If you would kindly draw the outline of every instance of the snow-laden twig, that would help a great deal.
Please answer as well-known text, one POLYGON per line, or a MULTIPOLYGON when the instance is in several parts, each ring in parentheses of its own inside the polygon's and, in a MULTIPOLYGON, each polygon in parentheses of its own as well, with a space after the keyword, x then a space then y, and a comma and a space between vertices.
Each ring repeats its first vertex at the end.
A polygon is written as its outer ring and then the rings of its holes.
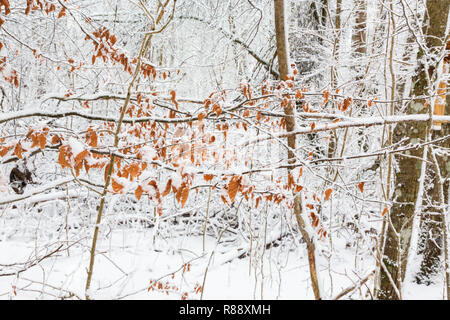
MULTIPOLYGON (((273 137, 280 138, 284 138, 293 135, 297 135, 327 131, 351 127, 368 127, 376 125, 381 125, 401 123, 412 122, 426 122, 430 120, 430 116, 427 114, 418 114, 414 115, 393 116, 383 117, 371 117, 355 119, 354 121, 342 121, 330 124, 318 124, 313 128, 309 127, 298 129, 292 132, 274 134, 271 136, 266 136, 250 139, 242 143, 239 147, 244 147, 251 144, 272 139, 273 137)), ((433 120, 443 122, 450 122, 450 116, 433 116, 433 120)))
POLYGON ((362 285, 368 281, 373 274, 374 276, 375 270, 372 270, 368 275, 355 284, 351 286, 350 286, 343 290, 333 298, 331 299, 334 300, 338 300, 348 294, 355 290, 359 289, 362 285))

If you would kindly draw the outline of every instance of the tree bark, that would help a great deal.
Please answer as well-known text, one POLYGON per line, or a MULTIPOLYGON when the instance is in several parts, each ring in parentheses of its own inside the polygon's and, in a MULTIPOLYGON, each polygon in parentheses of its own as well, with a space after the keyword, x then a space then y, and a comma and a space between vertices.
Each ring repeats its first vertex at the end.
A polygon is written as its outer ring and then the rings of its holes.
MULTIPOLYGON (((431 213, 431 207, 424 207, 417 201, 420 191, 420 179, 426 178, 421 176, 422 160, 425 151, 422 147, 409 152, 408 154, 394 156, 398 167, 395 176, 395 186, 392 196, 393 204, 388 214, 388 218, 386 238, 384 245, 382 262, 386 268, 380 271, 380 289, 377 295, 377 299, 397 299, 401 298, 402 283, 405 277, 406 265, 410 244, 414 214, 418 209, 425 216, 427 212, 431 213), (415 208, 418 204, 422 208, 415 208)), ((423 30, 426 37, 426 47, 437 53, 442 52, 443 48, 448 11, 450 6, 450 0, 427 1, 428 20, 423 30)), ((419 73, 413 78, 412 95, 416 96, 429 95, 433 89, 429 87, 429 79, 433 84, 436 74, 437 62, 428 66, 423 64, 424 53, 421 47, 418 53, 419 73)), ((407 136, 410 143, 420 143, 426 140, 431 128, 431 123, 422 123, 415 126, 408 124, 399 124, 394 128, 393 140, 394 144, 407 136)), ((430 111, 425 100, 417 100, 406 107, 406 114, 426 113, 430 111)), ((425 265, 433 264, 434 258, 441 253, 430 246, 428 241, 428 257, 425 265)), ((436 186, 427 191, 429 196, 434 203, 437 198, 435 194, 436 186)), ((445 128, 439 133, 434 133, 434 137, 440 136, 449 131, 447 123, 445 128)), ((442 224, 432 222, 433 228, 441 228, 442 224)), ((441 171, 444 178, 449 172, 441 171)), ((439 229, 434 235, 441 233, 443 229, 439 229)), ((431 219, 438 223, 439 218, 431 219)), ((443 143, 448 144, 448 139, 443 143)), ((424 221, 422 227, 426 226, 424 221)), ((431 224, 427 224, 428 229, 431 224)))
MULTIPOLYGON (((427 179, 428 183, 427 193, 428 197, 424 199, 420 228, 419 245, 418 253, 422 255, 422 259, 419 272, 416 276, 417 283, 431 284, 433 275, 436 275, 441 268, 441 256, 445 247, 444 242, 444 238, 446 225, 444 223, 445 208, 444 205, 448 203, 448 193, 444 192, 442 196, 440 192, 441 185, 439 180, 441 177, 444 191, 450 189, 449 183, 450 165, 447 157, 436 156, 436 160, 438 168, 432 167, 430 168, 427 179), (438 175, 436 170, 440 171, 438 175)), ((450 135, 450 128, 448 124, 440 124, 441 129, 432 132, 432 139, 436 139, 441 137, 450 135)), ((450 114, 450 107, 449 105, 450 97, 446 96, 446 107, 445 114, 450 114)), ((447 139, 440 145, 445 148, 450 148, 450 139, 447 139)), ((433 162, 432 154, 428 161, 433 162)), ((447 66, 445 66, 444 70, 448 70, 447 66)))
MULTIPOLYGON (((337 64, 339 64, 339 49, 341 33, 341 14, 342 0, 337 0, 336 3, 335 24, 335 36, 333 48, 333 57, 337 64)), ((333 89, 337 87, 338 83, 336 67, 335 65, 332 65, 331 70, 331 86, 333 89)))
MULTIPOLYGON (((289 75, 289 67, 287 33, 285 19, 285 0, 274 0, 275 22, 275 27, 277 47, 277 51, 279 70, 281 80, 286 80, 289 75)), ((321 299, 315 259, 315 249, 314 238, 309 235, 302 214, 301 198, 299 194, 294 194, 294 213, 296 217, 299 229, 307 245, 308 257, 311 281, 314 294, 316 300, 321 299)), ((289 103, 284 109, 286 126, 286 130, 288 133, 295 130, 295 126, 294 111, 295 103, 289 103)), ((287 139, 289 149, 288 152, 288 163, 293 163, 296 161, 294 152, 296 148, 296 136, 291 134, 287 139)))
POLYGON ((355 0, 355 8, 356 12, 355 15, 355 23, 352 38, 353 54, 355 58, 359 58, 365 55, 367 50, 366 49, 367 40, 366 42, 367 34, 366 35, 367 12, 367 7, 366 0, 355 0))

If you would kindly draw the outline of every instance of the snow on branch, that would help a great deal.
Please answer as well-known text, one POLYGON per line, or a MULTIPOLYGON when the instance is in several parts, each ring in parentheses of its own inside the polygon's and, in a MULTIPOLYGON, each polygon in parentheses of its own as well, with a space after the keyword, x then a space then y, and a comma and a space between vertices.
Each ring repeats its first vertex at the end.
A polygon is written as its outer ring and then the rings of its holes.
MULTIPOLYGON (((344 128, 357 127, 368 127, 376 125, 384 125, 409 122, 423 122, 430 121, 430 115, 426 114, 417 114, 415 115, 389 116, 385 117, 373 117, 361 118, 350 121, 345 121, 329 124, 319 124, 313 127, 307 127, 299 129, 289 133, 280 133, 248 140, 241 145, 241 147, 247 146, 251 144, 272 139, 273 138, 284 138, 293 135, 297 135, 320 132, 344 128)), ((433 116, 432 119, 436 121, 445 122, 450 122, 450 116, 433 116)))
POLYGON ((32 198, 33 202, 40 201, 50 200, 49 196, 44 196, 39 200, 39 198, 33 197, 46 191, 53 189, 58 186, 66 184, 75 180, 71 177, 69 178, 63 178, 31 190, 27 191, 23 195, 5 197, 0 200, 0 205, 3 205, 20 201, 27 199, 32 198))

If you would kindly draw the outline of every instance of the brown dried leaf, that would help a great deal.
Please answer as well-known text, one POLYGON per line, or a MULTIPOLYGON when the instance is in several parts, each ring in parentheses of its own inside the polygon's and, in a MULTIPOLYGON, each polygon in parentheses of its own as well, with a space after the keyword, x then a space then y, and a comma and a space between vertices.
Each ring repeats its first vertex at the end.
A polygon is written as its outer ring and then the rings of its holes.
POLYGON ((228 186, 228 195, 232 203, 233 202, 234 202, 238 189, 239 191, 240 184, 242 177, 238 176, 233 176, 230 181, 230 182, 228 186))
POLYGON ((89 128, 86 133, 86 141, 89 146, 96 148, 98 145, 98 137, 96 132, 91 128, 89 128))
POLYGON ((43 150, 45 147, 47 141, 46 136, 48 134, 44 133, 38 136, 39 145, 41 150, 43 150))
POLYGON ((325 191, 325 200, 328 201, 331 195, 333 190, 330 188, 326 190, 325 191))
POLYGON ((116 181, 113 177, 111 180, 111 185, 114 192, 119 193, 123 190, 124 186, 116 181))
POLYGON ((23 157, 22 154, 25 150, 26 151, 22 146, 20 142, 18 142, 15 147, 13 153, 20 159, 24 158, 23 157))
POLYGON ((167 196, 170 192, 172 188, 172 179, 169 179, 166 185, 165 189, 162 194, 163 197, 167 196))
POLYGON ((65 145, 60 147, 60 150, 57 162, 58 163, 60 164, 62 168, 71 167, 69 161, 71 153, 71 150, 69 145, 65 145))
POLYGON ((184 206, 188 198, 190 189, 188 185, 184 185, 186 186, 182 189, 181 194, 181 207, 185 207, 184 206))
POLYGON ((131 177, 131 181, 133 181, 139 174, 140 168, 139 163, 132 163, 129 168, 129 173, 131 177))
POLYGON ((202 122, 201 121, 206 117, 206 114, 204 113, 200 113, 198 116, 198 121, 202 122))
POLYGON ((58 19, 66 15, 65 11, 65 7, 62 7, 62 8, 59 13, 57 17, 58 19))
POLYGON ((75 163, 76 167, 77 165, 81 165, 83 160, 89 155, 89 151, 85 150, 84 150, 79 153, 78 154, 75 158, 75 163))
POLYGON ((324 94, 324 99, 323 103, 324 105, 329 101, 330 93, 330 92, 326 90, 322 93, 324 94))
POLYGON ((361 193, 364 192, 364 182, 362 182, 357 185, 357 186, 361 192, 361 193))
POLYGON ((57 144, 61 142, 61 140, 57 135, 53 135, 51 141, 52 144, 57 144))
POLYGON ((207 182, 212 180, 214 176, 211 174, 204 174, 203 176, 205 181, 207 181, 207 182))
POLYGON ((175 106, 178 111, 178 102, 176 100, 176 93, 173 89, 171 92, 170 90, 171 100, 172 102, 175 106))
POLYGON ((143 189, 141 185, 139 185, 135 190, 135 195, 138 200, 140 200, 143 193, 143 189))
POLYGON ((0 147, 0 157, 2 157, 6 155, 12 147, 13 146, 2 146, 4 147, 0 147))

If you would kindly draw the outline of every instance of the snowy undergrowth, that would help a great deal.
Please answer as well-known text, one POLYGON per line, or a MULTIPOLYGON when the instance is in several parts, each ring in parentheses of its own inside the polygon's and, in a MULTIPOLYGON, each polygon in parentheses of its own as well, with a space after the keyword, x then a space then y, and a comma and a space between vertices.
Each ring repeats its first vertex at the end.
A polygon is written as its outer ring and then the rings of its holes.
MULTIPOLYGON (((169 239, 155 236, 152 229, 136 230, 126 228, 113 231, 103 238, 97 250, 97 258, 91 292, 94 299, 181 299, 187 291, 187 299, 200 299, 201 292, 194 289, 203 285, 204 280, 203 299, 314 299, 309 283, 308 265, 306 251, 303 245, 299 245, 294 237, 288 236, 265 250, 253 243, 253 252, 242 258, 242 252, 248 251, 248 244, 241 243, 236 239, 232 245, 225 242, 216 246, 216 239, 207 236, 203 253, 203 236, 178 237, 169 239), (158 283, 154 288, 149 290, 153 283, 158 283)), ((64 250, 59 251, 35 265, 16 275, 0 277, 0 299, 83 299, 86 270, 89 262, 88 241, 81 239, 77 243, 64 250)), ((334 295, 358 280, 358 276, 363 276, 371 266, 359 266, 361 274, 353 273, 354 253, 349 250, 348 255, 341 255, 331 258, 331 266, 323 256, 318 262, 324 292, 330 293, 332 277, 334 295)), ((0 241, 0 265, 4 266, 14 261, 31 261, 35 258, 39 259, 57 248, 63 241, 43 246, 36 244, 31 237, 27 239, 19 235, 0 241)), ((18 271, 21 266, 11 266, 5 269, 18 271)), ((345 241, 335 241, 335 246, 345 246, 345 241)))

